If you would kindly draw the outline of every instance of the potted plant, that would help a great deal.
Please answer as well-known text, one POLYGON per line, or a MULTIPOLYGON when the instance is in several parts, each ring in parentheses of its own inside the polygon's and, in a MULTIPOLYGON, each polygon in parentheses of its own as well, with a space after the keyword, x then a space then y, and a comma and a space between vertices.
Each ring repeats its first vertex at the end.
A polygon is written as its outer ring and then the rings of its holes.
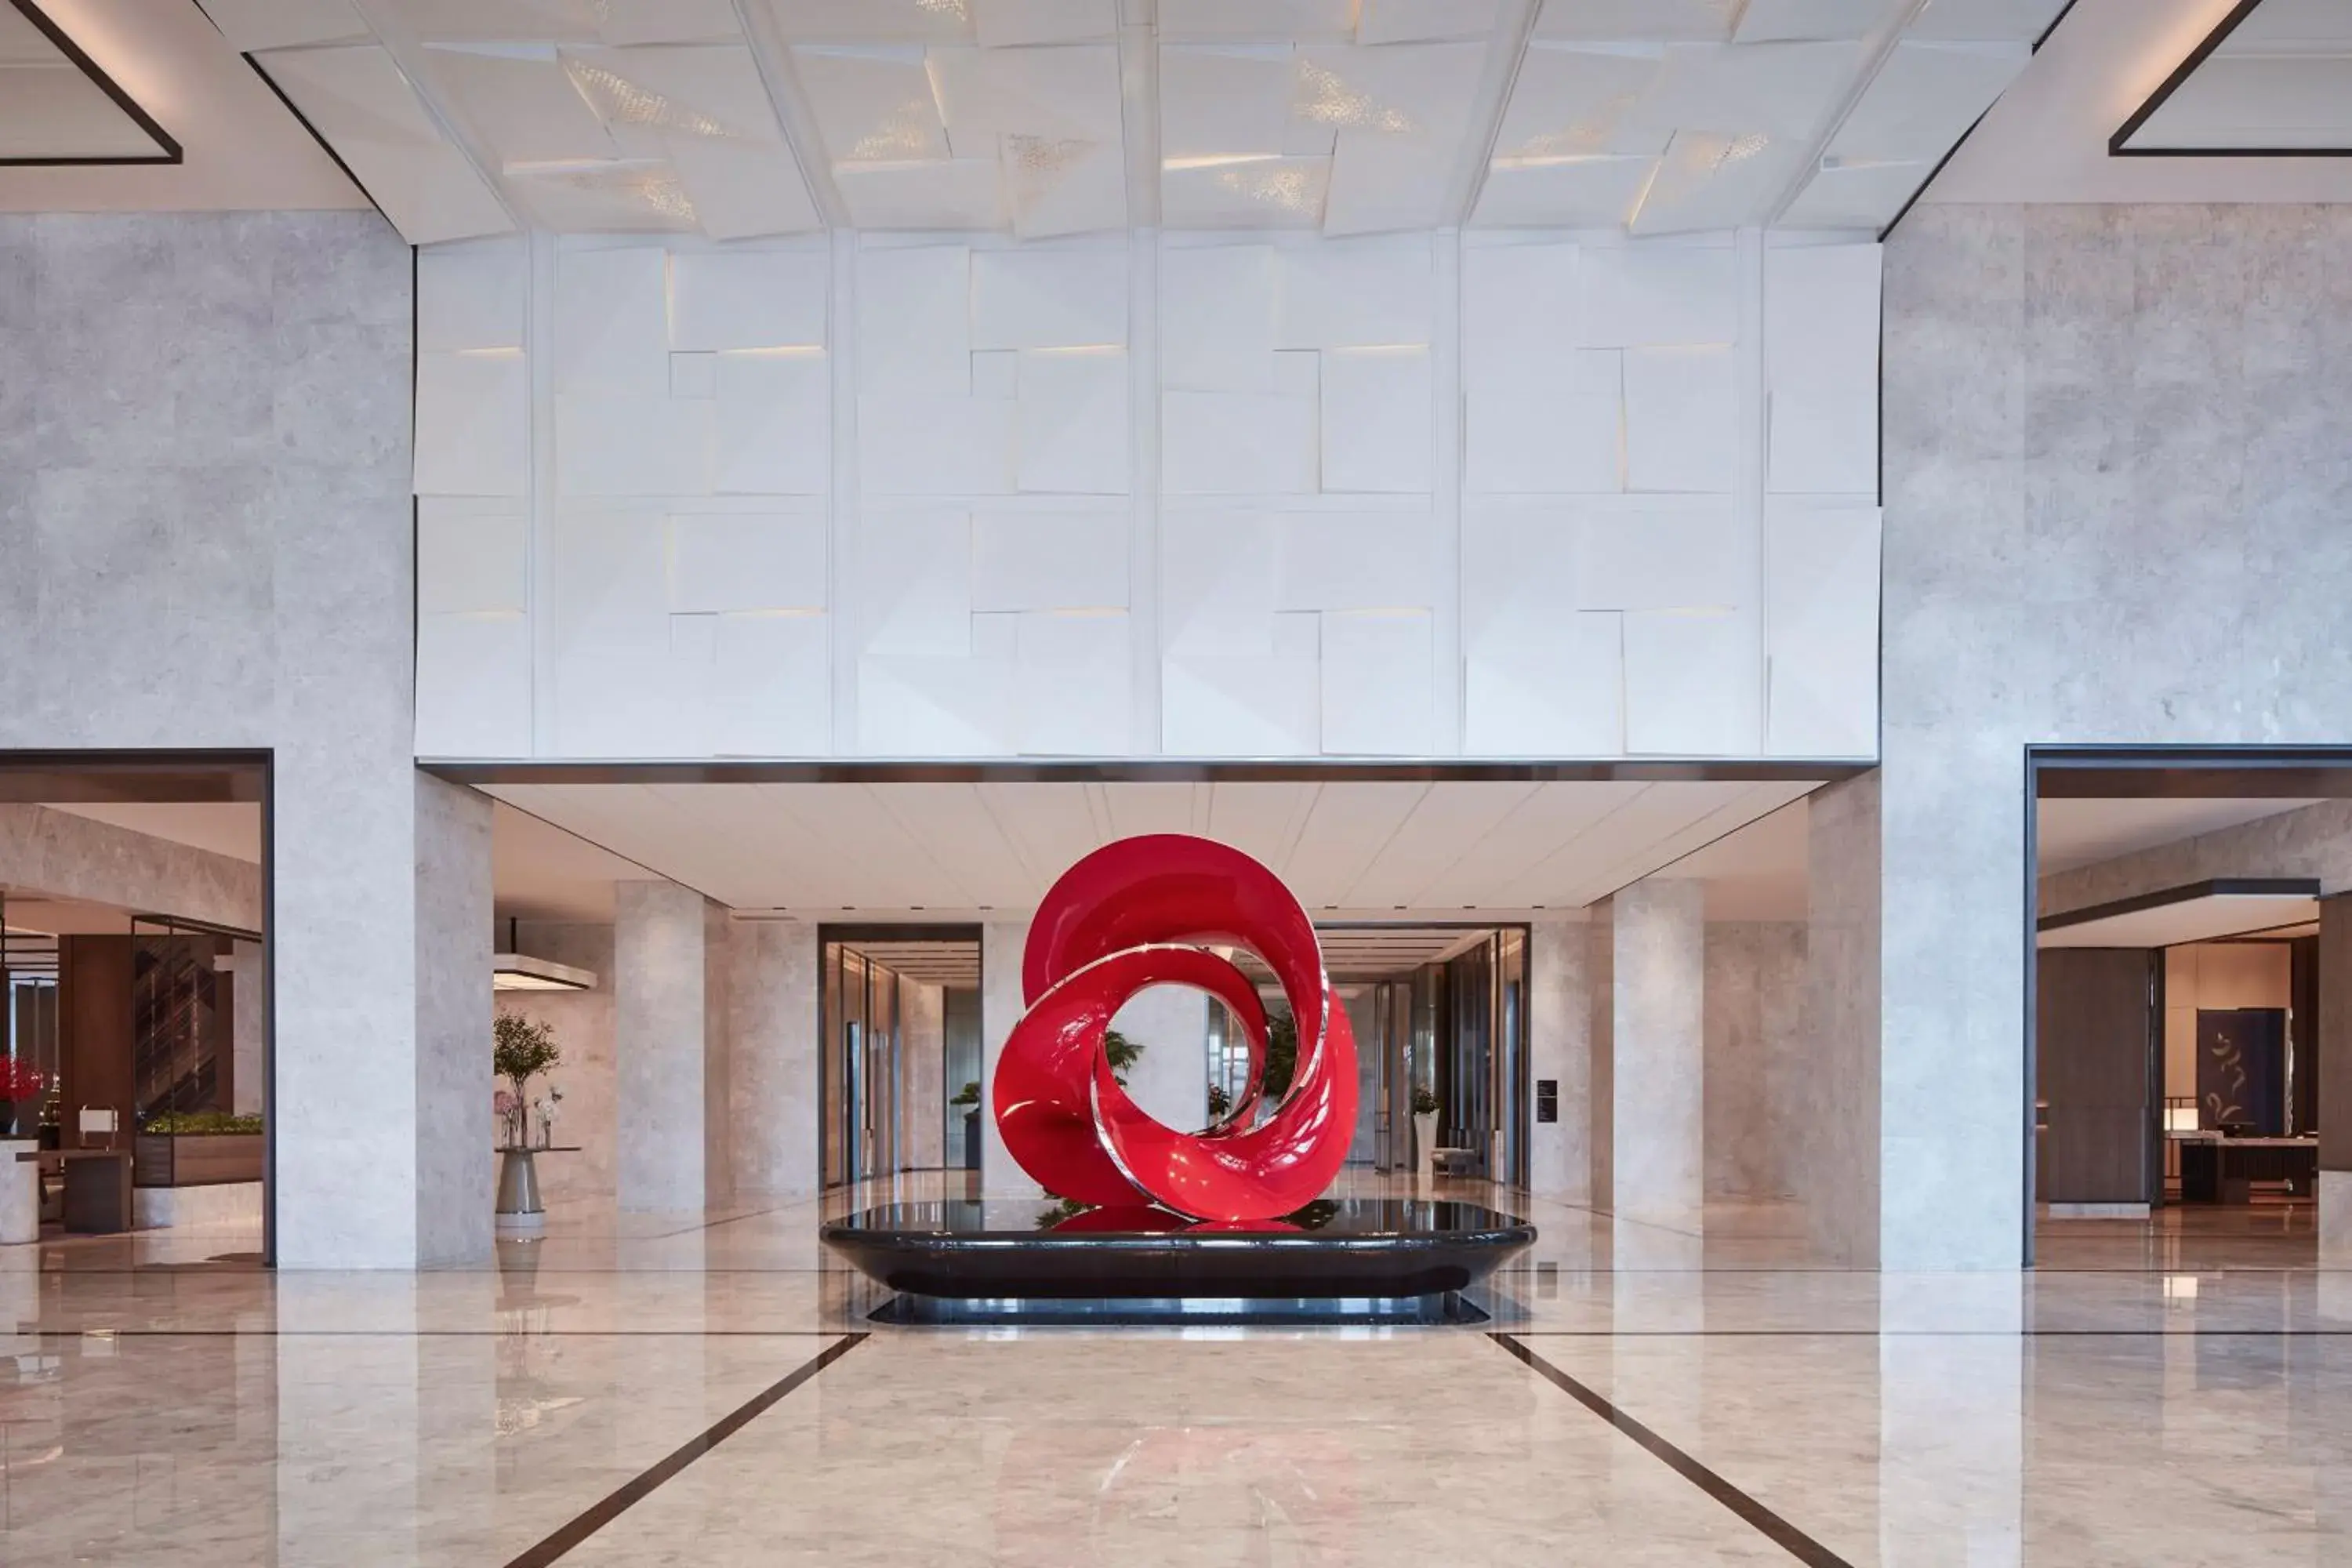
POLYGON ((15 1058, 0 1058, 0 1138, 13 1138, 21 1134, 30 1136, 39 1115, 39 1106, 45 1083, 44 1076, 29 1063, 15 1058))
POLYGON ((145 1188, 194 1186, 261 1182, 266 1160, 263 1115, 211 1110, 152 1112, 142 1121, 134 1139, 134 1185, 145 1188))
POLYGON ((1139 1059, 1145 1047, 1113 1028, 1104 1034, 1104 1054, 1116 1081, 1123 1088, 1127 1085, 1127 1074, 1139 1059))
POLYGON ((1424 1180, 1433 1176, 1433 1159, 1436 1147, 1440 1102, 1431 1090, 1416 1088, 1412 1099, 1418 1175, 1424 1180))
POLYGON ((507 1148, 523 1148, 529 1145, 530 1079, 561 1064, 562 1058, 551 1026, 512 1014, 499 1014, 494 1020, 494 1071, 510 1086, 493 1100, 503 1124, 502 1138, 507 1148))
POLYGON ((980 1127, 981 1086, 977 1080, 968 1081, 950 1101, 950 1106, 964 1108, 964 1168, 974 1173, 979 1171, 981 1164, 982 1136, 980 1127))

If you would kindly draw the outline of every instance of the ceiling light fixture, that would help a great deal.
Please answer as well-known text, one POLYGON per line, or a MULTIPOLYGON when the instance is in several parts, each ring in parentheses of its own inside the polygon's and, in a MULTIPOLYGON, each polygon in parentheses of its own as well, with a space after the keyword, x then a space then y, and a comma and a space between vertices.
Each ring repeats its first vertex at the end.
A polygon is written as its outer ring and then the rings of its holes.
POLYGON ((518 952, 518 919, 509 916, 507 950, 492 955, 492 990, 496 991, 573 992, 593 990, 598 978, 594 972, 518 952))
POLYGON ((1381 104, 1369 92, 1351 88, 1341 76, 1304 58, 1298 62, 1298 82, 1302 91, 1292 110, 1301 121, 1329 126, 1376 131, 1394 134, 1412 134, 1422 129, 1408 113, 1381 104))
POLYGON ((575 88, 608 124, 649 128, 709 138, 726 138, 736 134, 717 119, 677 103, 665 96, 639 85, 604 66, 565 53, 562 61, 575 88))
POLYGON ((586 991, 594 989, 597 977, 594 973, 521 954, 501 953, 493 957, 492 985, 494 991, 586 991))

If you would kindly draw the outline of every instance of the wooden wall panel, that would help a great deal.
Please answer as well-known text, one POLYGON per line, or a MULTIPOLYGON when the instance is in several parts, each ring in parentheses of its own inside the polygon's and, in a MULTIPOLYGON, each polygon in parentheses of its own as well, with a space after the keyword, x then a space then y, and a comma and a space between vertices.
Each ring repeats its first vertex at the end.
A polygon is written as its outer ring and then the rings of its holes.
POLYGON ((114 1107, 119 1116, 118 1147, 128 1150, 133 1129, 132 1015, 132 939, 127 935, 68 935, 59 938, 59 1047, 62 1086, 61 1121, 66 1147, 77 1147, 78 1111, 83 1107, 114 1107))
POLYGON ((2352 895, 2340 894, 2322 900, 2317 956, 2318 1029, 2317 1104, 2314 1107, 2321 1137, 2320 1165, 2323 1170, 2352 1171, 2352 895), (2343 1101, 2347 1113, 2331 1113, 2330 1105, 2343 1101))
POLYGON ((2126 1203, 2153 1201, 2152 1154, 2158 1088, 2153 1080, 2158 1045, 2154 970, 2158 955, 2145 949, 2050 949, 2039 953, 2037 1026, 2038 1087, 2048 1110, 2037 1158, 2037 1199, 2046 1203, 2126 1203))

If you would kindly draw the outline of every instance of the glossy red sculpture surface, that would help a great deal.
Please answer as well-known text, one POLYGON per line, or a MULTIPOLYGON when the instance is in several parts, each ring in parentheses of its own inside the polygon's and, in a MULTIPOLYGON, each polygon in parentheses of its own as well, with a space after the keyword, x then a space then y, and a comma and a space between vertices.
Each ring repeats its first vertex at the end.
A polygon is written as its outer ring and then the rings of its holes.
POLYGON ((1010 1034, 992 1083, 995 1120, 1013 1159, 1052 1194, 1085 1204, 1123 1207, 1149 1202, 1198 1220, 1262 1220, 1291 1213, 1323 1194, 1341 1167, 1353 1134, 1359 1096, 1355 1047, 1345 1013, 1324 973, 1317 935, 1306 912, 1271 870, 1232 847, 1184 835, 1151 835, 1116 841, 1077 861, 1052 887, 1032 923, 1024 959, 1024 1015, 1010 1034), (1248 1081, 1221 1122, 1199 1133, 1171 1129, 1143 1113, 1111 1074, 1103 1037, 1123 1003, 1148 986, 1165 983, 1195 986, 1221 999, 1237 1020, 1248 1046, 1248 1081), (1252 983, 1227 959, 1200 944, 1247 947, 1277 977, 1298 1028, 1297 1063, 1287 1094, 1266 1120, 1257 1122, 1266 1047, 1267 1017, 1252 983))

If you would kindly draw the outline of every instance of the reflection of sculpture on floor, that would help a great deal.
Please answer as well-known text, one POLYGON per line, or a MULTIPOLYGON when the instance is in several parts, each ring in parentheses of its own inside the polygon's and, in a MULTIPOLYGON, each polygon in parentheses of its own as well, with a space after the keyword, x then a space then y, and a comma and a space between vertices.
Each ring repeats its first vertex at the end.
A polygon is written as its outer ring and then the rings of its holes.
POLYGON ((994 1078, 993 1106, 1008 1152, 1051 1193, 1086 1204, 1118 1206, 1152 1203, 1201 1220, 1257 1220, 1291 1213, 1323 1194, 1345 1162, 1356 1117, 1357 1062, 1348 1019, 1323 971, 1319 945, 1308 916, 1271 871, 1237 849, 1187 835, 1153 835, 1115 842, 1076 862, 1049 890, 1032 925, 1022 975, 1028 1010, 1009 1036, 994 1078), (1239 1022, 1250 1054, 1248 1079, 1217 1124, 1199 1134, 1174 1131, 1146 1116, 1121 1088, 1103 1048, 1110 1021, 1124 1003, 1149 985, 1192 984, 1220 998, 1239 1022), (1255 1125, 1267 1051, 1267 1018, 1254 984, 1228 960, 1192 942, 1244 945, 1272 968, 1300 1026, 1298 1068, 1289 1093, 1268 1119, 1255 1125))

